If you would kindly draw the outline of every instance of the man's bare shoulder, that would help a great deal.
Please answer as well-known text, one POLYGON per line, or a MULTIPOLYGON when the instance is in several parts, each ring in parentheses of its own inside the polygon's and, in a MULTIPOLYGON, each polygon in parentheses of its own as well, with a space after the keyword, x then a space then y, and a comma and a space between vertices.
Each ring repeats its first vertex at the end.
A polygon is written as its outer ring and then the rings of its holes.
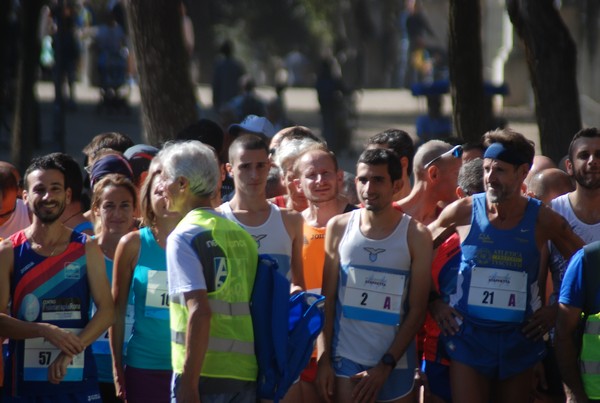
POLYGON ((0 253, 6 249, 12 250, 13 246, 13 244, 11 240, 7 238, 0 241, 0 253))
POLYGON ((336 231, 345 229, 351 216, 352 212, 348 212, 332 217, 328 222, 326 231, 328 232, 332 231, 336 231))

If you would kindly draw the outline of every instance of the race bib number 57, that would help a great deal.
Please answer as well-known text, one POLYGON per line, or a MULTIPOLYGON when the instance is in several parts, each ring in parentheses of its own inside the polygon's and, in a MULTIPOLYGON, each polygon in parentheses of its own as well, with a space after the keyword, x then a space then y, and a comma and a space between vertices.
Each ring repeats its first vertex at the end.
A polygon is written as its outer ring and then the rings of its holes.
MULTIPOLYGON (((60 354, 60 350, 47 341, 42 338, 25 339, 24 358, 24 381, 48 381, 48 368, 60 354)), ((66 374, 62 381, 80 381, 83 379, 84 361, 84 351, 73 358, 72 363, 68 365, 66 374)), ((77 334, 82 330, 80 329, 65 329, 77 334)))

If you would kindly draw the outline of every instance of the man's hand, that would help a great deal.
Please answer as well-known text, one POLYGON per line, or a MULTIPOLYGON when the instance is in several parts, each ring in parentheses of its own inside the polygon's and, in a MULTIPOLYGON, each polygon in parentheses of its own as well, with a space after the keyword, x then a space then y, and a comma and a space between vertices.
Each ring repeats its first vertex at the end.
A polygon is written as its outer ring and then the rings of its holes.
POLYGON ((351 377, 351 380, 357 382, 354 387, 352 394, 354 402, 363 403, 368 403, 375 402, 380 390, 387 380, 393 368, 387 365, 380 364, 368 370, 356 374, 351 377))
POLYGON ((438 325, 444 336, 455 335, 460 329, 460 325, 458 321, 462 321, 462 316, 455 309, 451 307, 441 299, 437 299, 429 303, 428 307, 431 315, 438 325))
POLYGON ((48 379, 50 383, 55 384, 60 383, 65 376, 67 371, 67 367, 72 361, 73 356, 68 355, 62 352, 61 352, 48 368, 48 379))
POLYGON ((186 376, 182 376, 176 391, 176 401, 179 403, 200 403, 200 399, 198 387, 198 377, 194 380, 187 377, 186 376))
POLYGON ((316 381, 317 389, 322 399, 328 403, 333 402, 334 391, 335 385, 335 373, 333 369, 329 360, 322 357, 319 360, 316 381))
POLYGON ((74 356, 81 353, 85 348, 78 336, 66 330, 64 330, 54 325, 46 323, 40 323, 41 327, 41 335, 44 339, 52 344, 66 354, 70 356, 74 356))
POLYGON ((545 306, 537 310, 530 318, 522 330, 525 334, 527 338, 535 340, 540 340, 549 330, 553 328, 556 321, 558 309, 557 305, 553 305, 549 306, 545 306))

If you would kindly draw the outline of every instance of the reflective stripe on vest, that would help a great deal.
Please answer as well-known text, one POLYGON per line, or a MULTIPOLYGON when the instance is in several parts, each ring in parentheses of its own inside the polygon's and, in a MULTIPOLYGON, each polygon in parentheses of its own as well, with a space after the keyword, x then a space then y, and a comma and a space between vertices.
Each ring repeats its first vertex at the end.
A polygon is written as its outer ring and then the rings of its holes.
POLYGON ((600 313, 588 316, 585 324, 584 333, 582 339, 582 348, 580 356, 580 364, 583 384, 588 398, 595 399, 600 399, 600 313))

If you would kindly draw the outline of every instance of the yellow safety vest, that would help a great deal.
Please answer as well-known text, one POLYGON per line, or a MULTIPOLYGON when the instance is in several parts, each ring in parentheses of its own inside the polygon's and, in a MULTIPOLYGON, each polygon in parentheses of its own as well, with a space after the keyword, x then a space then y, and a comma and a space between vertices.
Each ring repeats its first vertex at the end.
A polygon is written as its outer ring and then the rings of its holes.
MULTIPOLYGON (((200 375, 208 377, 234 379, 248 381, 256 381, 258 369, 254 349, 254 336, 249 304, 256 274, 258 256, 256 243, 251 236, 237 224, 206 210, 198 209, 190 212, 184 217, 179 226, 192 224, 203 228, 194 239, 202 241, 191 242, 202 262, 212 262, 214 267, 204 269, 214 269, 216 274, 221 276, 222 285, 217 279, 216 290, 208 293, 211 311, 210 332, 209 342, 200 375)), ((188 310, 182 293, 170 296, 170 316, 172 361, 174 373, 182 374, 185 357, 185 342, 188 318, 188 310)))
POLYGON ((582 339, 582 348, 580 356, 580 364, 583 384, 588 398, 593 399, 600 399, 600 313, 588 316, 585 324, 584 333, 582 339))

